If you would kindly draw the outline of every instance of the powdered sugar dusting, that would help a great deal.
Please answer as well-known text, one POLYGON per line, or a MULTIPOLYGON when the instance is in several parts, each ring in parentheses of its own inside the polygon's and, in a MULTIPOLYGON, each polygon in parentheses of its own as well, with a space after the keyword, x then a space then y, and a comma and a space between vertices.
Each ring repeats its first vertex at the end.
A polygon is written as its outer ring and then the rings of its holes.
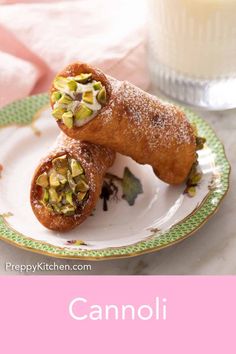
POLYGON ((117 105, 120 107, 120 111, 125 113, 127 115, 130 128, 137 139, 146 136, 148 144, 151 148, 155 147, 157 144, 165 146, 167 148, 172 145, 174 140, 176 145, 189 144, 193 143, 193 131, 183 112, 173 105, 168 103, 164 103, 154 96, 147 93, 127 82, 122 83, 113 79, 111 81, 113 93, 113 98, 103 116, 103 120, 107 121, 113 119, 113 111, 117 105))

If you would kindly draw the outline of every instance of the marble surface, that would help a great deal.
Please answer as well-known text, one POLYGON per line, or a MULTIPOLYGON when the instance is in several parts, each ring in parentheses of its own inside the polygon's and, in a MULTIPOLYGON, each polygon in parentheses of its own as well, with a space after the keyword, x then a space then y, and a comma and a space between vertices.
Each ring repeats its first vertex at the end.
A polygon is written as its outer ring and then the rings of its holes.
POLYGON ((236 110, 230 110, 222 112, 213 112, 201 111, 193 109, 202 115, 212 126, 225 146, 226 152, 232 168, 230 190, 228 194, 222 203, 218 212, 198 231, 189 238, 173 246, 155 253, 145 255, 127 259, 96 262, 88 262, 69 260, 59 260, 22 250, 0 241, 0 274, 5 275, 26 274, 30 275, 34 274, 47 275, 53 274, 86 275, 186 275, 227 275, 236 274, 236 110), (44 264, 69 265, 91 266, 91 270, 75 271, 45 271, 39 270, 34 273, 30 272, 6 271, 6 262, 16 265, 27 264, 36 265, 38 262, 43 268, 44 264))

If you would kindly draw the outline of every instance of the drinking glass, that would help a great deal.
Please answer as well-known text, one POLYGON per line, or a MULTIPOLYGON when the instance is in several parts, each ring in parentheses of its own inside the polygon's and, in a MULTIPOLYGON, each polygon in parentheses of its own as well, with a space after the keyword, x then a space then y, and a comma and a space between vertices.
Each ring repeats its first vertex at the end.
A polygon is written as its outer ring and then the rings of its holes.
POLYGON ((236 0, 149 0, 149 65, 153 84, 166 94, 175 99, 185 103, 210 109, 226 109, 236 107, 236 0))

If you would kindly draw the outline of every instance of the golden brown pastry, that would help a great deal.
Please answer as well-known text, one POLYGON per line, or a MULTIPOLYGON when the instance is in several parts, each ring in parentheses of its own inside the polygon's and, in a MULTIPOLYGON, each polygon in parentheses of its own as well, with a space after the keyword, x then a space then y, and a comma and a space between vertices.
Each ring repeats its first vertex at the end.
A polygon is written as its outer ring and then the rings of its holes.
POLYGON ((31 189, 31 204, 35 215, 42 224, 49 229, 59 231, 63 231, 70 230, 80 224, 92 213, 100 194, 104 176, 107 170, 114 162, 115 154, 112 150, 92 144, 73 140, 61 133, 57 140, 55 145, 51 152, 42 160, 36 170, 32 180, 31 189))
POLYGON ((130 156, 139 163, 151 165, 156 175, 165 182, 171 184, 181 184, 186 178, 195 160, 196 146, 194 131, 191 125, 182 111, 174 105, 162 102, 157 98, 145 92, 128 82, 122 82, 107 76, 98 69, 87 64, 78 62, 68 66, 56 76, 52 86, 50 95, 51 99, 52 113, 62 131, 72 138, 105 146, 125 155, 130 156))

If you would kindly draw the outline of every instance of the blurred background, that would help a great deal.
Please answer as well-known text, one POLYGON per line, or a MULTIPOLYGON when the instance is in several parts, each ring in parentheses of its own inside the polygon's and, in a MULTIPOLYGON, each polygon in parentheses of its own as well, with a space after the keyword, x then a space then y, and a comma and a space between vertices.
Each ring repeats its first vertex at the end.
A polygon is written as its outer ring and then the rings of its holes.
POLYGON ((31 94, 47 91, 51 81, 56 73, 69 63, 79 60, 87 62, 98 66, 107 73, 121 79, 126 79, 146 90, 149 84, 146 53, 146 2, 142 0, 125 0, 113 1, 105 0, 29 1, 0 1, 0 39, 0 106, 31 94))

